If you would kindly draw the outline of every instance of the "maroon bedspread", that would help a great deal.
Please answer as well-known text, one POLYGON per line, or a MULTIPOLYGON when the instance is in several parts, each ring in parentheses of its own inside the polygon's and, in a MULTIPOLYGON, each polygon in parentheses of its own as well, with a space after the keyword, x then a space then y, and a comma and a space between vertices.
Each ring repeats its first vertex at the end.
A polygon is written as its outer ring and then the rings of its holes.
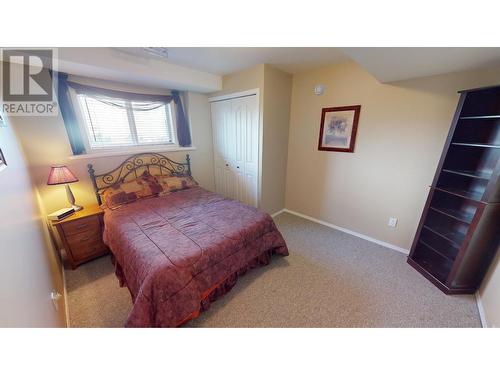
POLYGON ((110 248, 117 263, 117 274, 122 286, 126 285, 131 293, 134 305, 126 323, 127 327, 171 327, 178 326, 195 317, 214 299, 231 288, 239 274, 256 265, 268 262, 272 253, 288 255, 286 244, 269 215, 235 201, 229 200, 201 188, 197 187, 173 193, 164 197, 156 197, 135 202, 114 210, 106 210, 104 217, 105 224, 104 241, 110 248))

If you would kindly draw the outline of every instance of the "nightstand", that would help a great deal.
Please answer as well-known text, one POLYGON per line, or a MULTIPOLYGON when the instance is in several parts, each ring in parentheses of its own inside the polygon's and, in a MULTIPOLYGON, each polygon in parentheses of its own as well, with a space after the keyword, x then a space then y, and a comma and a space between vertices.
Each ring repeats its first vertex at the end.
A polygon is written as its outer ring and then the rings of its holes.
POLYGON ((62 220, 58 221, 50 221, 56 229, 59 235, 70 265, 74 269, 79 265, 90 260, 108 253, 108 248, 103 242, 102 238, 103 234, 103 210, 97 206, 93 206, 85 208, 62 220))

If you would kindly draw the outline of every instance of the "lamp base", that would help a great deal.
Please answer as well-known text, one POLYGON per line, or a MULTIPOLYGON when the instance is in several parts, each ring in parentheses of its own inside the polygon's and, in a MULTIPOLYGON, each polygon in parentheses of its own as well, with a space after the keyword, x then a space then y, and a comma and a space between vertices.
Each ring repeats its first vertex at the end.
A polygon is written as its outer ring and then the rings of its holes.
POLYGON ((78 205, 72 205, 72 209, 73 208, 75 212, 79 211, 83 209, 83 207, 78 205))
POLYGON ((66 191, 68 200, 75 212, 79 211, 83 209, 83 207, 75 204, 75 199, 70 187, 68 186, 70 185, 66 184, 66 191))

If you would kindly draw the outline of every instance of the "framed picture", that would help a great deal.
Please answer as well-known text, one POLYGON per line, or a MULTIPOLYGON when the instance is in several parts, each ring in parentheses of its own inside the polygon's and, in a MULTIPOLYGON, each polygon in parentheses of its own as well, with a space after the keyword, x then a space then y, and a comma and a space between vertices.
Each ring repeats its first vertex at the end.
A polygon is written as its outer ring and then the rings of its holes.
POLYGON ((0 148, 0 171, 1 171, 6 168, 7 165, 2 151, 0 148))
POLYGON ((354 106, 350 106, 327 108, 322 109, 318 150, 325 151, 354 152, 354 147, 361 105, 356 105, 354 106))

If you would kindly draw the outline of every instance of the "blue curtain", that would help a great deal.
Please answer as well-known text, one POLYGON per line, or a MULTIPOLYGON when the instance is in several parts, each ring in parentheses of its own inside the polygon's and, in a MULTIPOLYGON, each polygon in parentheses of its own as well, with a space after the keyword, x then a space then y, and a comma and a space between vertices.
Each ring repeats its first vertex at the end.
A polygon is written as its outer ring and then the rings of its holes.
POLYGON ((176 121, 177 135, 178 141, 180 146, 186 147, 187 146, 191 146, 191 138, 189 126, 183 107, 182 102, 179 91, 172 91, 173 100, 176 106, 176 121))
POLYGON ((69 91, 68 80, 68 74, 53 72, 58 76, 58 102, 60 111, 62 115, 72 150, 74 155, 85 154, 85 148, 80 128, 78 124, 69 91))
POLYGON ((67 81, 68 75, 63 73, 59 73, 58 93, 59 103, 74 155, 85 153, 82 137, 68 91, 69 87, 73 88, 77 93, 81 93, 89 95, 103 96, 140 101, 152 101, 168 103, 174 101, 175 107, 177 138, 180 146, 183 147, 191 146, 191 137, 189 124, 184 110, 180 92, 173 90, 171 95, 142 94, 106 89, 67 81))

